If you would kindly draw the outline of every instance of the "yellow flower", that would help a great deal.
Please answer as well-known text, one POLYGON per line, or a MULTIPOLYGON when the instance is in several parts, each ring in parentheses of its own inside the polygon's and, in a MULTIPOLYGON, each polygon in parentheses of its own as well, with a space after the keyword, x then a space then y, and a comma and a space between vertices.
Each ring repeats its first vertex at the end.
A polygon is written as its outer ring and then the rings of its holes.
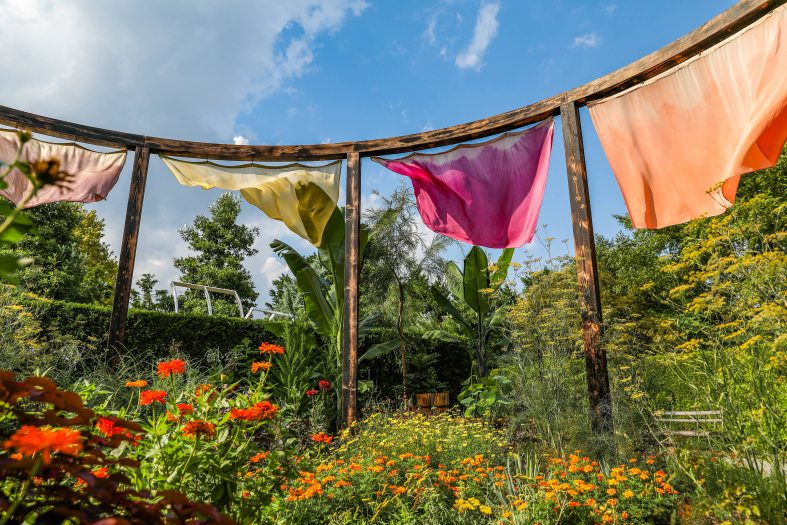
POLYGON ((623 496, 628 499, 634 497, 634 492, 630 490, 627 490, 623 492, 623 496))
POLYGON ((480 505, 478 510, 482 513, 487 515, 491 515, 492 513, 492 509, 488 506, 484 505, 480 505))

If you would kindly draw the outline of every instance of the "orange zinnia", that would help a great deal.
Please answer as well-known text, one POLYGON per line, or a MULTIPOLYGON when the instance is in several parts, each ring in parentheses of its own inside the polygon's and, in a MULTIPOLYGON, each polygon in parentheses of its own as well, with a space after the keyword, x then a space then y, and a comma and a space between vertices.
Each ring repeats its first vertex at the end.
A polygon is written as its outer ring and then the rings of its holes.
POLYGON ((269 343, 264 342, 260 344, 259 349, 261 354, 267 353, 270 354, 283 354, 285 349, 281 346, 269 343))
POLYGON ((150 405, 155 402, 165 404, 166 392, 162 390, 146 390, 140 392, 139 400, 139 404, 143 406, 150 405))
POLYGON ((256 361, 251 364, 251 372, 256 374, 259 370, 263 370, 268 371, 271 367, 271 363, 266 361, 267 362, 262 362, 256 361))
POLYGON ((199 436, 212 437, 215 433, 215 425, 209 422, 200 420, 195 420, 187 423, 183 426, 182 431, 185 436, 190 437, 201 437, 199 436))
POLYGON ((256 421, 266 419, 273 419, 279 407, 275 405, 266 400, 266 401, 259 402, 248 408, 232 408, 230 415, 230 419, 237 419, 247 421, 256 421))
POLYGON ((186 362, 182 360, 178 359, 174 359, 169 361, 159 362, 158 365, 157 375, 161 378, 166 378, 172 375, 181 374, 185 372, 186 362))
POLYGON ((323 432, 319 432, 312 435, 311 436, 312 441, 319 443, 324 443, 330 445, 332 442, 333 437, 323 432))
POLYGON ((2 444, 7 449, 14 448, 23 455, 30 456, 40 453, 45 465, 51 462, 51 452, 57 452, 72 455, 80 453, 83 449, 81 435, 78 430, 66 428, 56 428, 38 427, 30 425, 24 425, 2 444))
POLYGON ((139 379, 141 380, 130 381, 126 382, 125 386, 131 388, 143 388, 147 386, 148 382, 145 380, 139 379))

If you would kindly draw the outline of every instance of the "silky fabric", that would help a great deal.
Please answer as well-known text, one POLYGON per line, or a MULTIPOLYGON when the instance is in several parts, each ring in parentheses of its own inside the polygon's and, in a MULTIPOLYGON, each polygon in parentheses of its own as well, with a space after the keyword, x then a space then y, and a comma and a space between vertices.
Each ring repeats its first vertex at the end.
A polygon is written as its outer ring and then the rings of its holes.
MULTIPOLYGON (((25 143, 20 159, 32 164, 38 161, 59 160, 60 170, 71 175, 72 179, 66 187, 50 185, 44 186, 25 204, 26 208, 59 201, 67 201, 88 203, 104 200, 117 182, 126 159, 126 150, 120 150, 107 153, 102 153, 86 149, 73 143, 53 143, 32 139, 25 143)), ((20 202, 32 191, 32 184, 28 178, 15 168, 4 180, 9 186, 0 190, 0 194, 15 204, 20 202)), ((0 130, 0 162, 8 164, 14 161, 19 147, 19 138, 14 130, 0 130)))
POLYGON ((234 166, 216 164, 209 161, 189 162, 161 156, 164 162, 182 185, 197 186, 204 189, 217 188, 228 190, 239 190, 244 199, 261 210, 271 218, 282 221, 293 232, 317 246, 321 244, 323 231, 336 206, 339 194, 340 173, 342 162, 338 161, 321 166, 307 166, 299 164, 292 164, 281 166, 267 166, 254 163, 234 166))
POLYGON ((740 175, 775 165, 787 137, 787 6, 782 6, 754 24, 672 71, 621 94, 589 105, 590 114, 604 150, 622 191, 633 225, 638 228, 659 228, 685 222, 696 218, 721 214, 734 202, 740 175))
POLYGON ((372 158, 392 171, 411 178, 418 209, 424 224, 433 231, 467 243, 493 248, 519 247, 531 241, 535 232, 545 187, 551 152, 554 122, 550 119, 524 131, 505 134, 491 141, 462 145, 443 153, 431 154, 416 153, 396 160, 372 158))

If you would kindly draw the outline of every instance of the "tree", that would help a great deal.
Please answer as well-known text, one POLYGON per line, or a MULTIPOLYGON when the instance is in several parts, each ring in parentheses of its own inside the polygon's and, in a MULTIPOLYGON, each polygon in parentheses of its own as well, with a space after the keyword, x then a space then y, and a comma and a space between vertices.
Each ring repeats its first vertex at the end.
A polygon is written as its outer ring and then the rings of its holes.
POLYGON ((457 265, 452 261, 445 265, 446 280, 452 297, 446 296, 438 286, 433 285, 431 289, 434 298, 443 310, 452 317, 456 324, 456 334, 443 330, 434 330, 424 335, 433 338, 451 342, 466 341, 470 343, 475 360, 476 370, 479 377, 483 378, 487 374, 486 352, 490 334, 501 325, 507 312, 499 297, 505 290, 504 285, 514 252, 513 248, 505 248, 495 264, 490 266, 485 252, 479 246, 473 246, 464 260, 464 271, 460 271, 457 265))
POLYGON ((139 288, 141 295, 139 296, 139 300, 133 303, 133 307, 142 309, 153 310, 155 305, 153 297, 155 285, 159 282, 151 273, 144 273, 138 281, 134 284, 139 288))
MULTIPOLYGON (((253 245, 259 234, 259 228, 236 224, 240 211, 240 198, 229 192, 223 194, 209 208, 210 216, 197 215, 192 225, 179 230, 180 235, 196 255, 174 258, 174 265, 181 272, 180 281, 236 290, 240 296, 244 309, 252 308, 258 296, 249 271, 243 267, 242 263, 244 259, 257 253, 253 245)), ((183 310, 195 312, 206 312, 206 302, 201 292, 188 291, 183 302, 183 310)), ((237 304, 220 296, 212 300, 214 312, 227 315, 237 315, 237 304)))
POLYGON ((29 209, 25 213, 36 225, 36 234, 26 236, 12 248, 15 255, 33 258, 33 263, 19 272, 20 283, 27 291, 50 298, 74 302, 107 304, 111 302, 117 269, 117 262, 107 244, 103 242, 104 222, 94 211, 87 212, 81 203, 59 202, 43 205, 29 209))
POLYGON ((411 189, 403 181, 399 188, 389 197, 382 197, 383 207, 366 211, 366 219, 370 224, 375 240, 367 254, 366 275, 372 289, 376 289, 381 296, 385 296, 391 288, 395 289, 397 300, 397 310, 396 325, 399 338, 400 366, 403 383, 404 394, 407 394, 407 347, 405 333, 406 299, 413 281, 420 276, 431 278, 440 273, 445 264, 441 254, 453 242, 450 238, 440 235, 434 235, 427 243, 426 236, 419 227, 420 220, 411 189))

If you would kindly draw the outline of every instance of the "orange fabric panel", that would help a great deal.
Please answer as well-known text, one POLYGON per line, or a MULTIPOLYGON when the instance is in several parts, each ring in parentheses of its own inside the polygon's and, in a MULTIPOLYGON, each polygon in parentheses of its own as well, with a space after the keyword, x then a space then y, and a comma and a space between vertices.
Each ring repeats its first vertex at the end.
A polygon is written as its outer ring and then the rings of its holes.
POLYGON ((589 105, 590 114, 604 150, 622 191, 633 225, 638 228, 659 228, 685 222, 696 218, 721 214, 734 202, 740 175, 775 165, 787 137, 787 5, 779 7, 759 21, 671 71, 620 94, 589 105))

